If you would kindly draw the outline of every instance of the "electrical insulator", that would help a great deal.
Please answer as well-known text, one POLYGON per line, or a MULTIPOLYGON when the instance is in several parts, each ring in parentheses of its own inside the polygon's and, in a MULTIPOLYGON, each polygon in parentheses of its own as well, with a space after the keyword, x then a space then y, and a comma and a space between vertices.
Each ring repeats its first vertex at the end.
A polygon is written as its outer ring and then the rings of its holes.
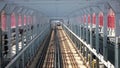
POLYGON ((5 12, 2 12, 1 17, 1 26, 3 32, 6 28, 6 17, 5 12))
POLYGON ((92 18, 93 16, 92 21, 92 22, 95 26, 96 22, 96 16, 94 12, 92 18))
POLYGON ((18 26, 21 26, 22 24, 22 20, 21 15, 19 15, 18 20, 18 26))
POLYGON ((26 17, 24 14, 24 24, 25 26, 27 22, 26 17))
POLYGON ((112 9, 111 8, 108 14, 108 28, 114 29, 115 27, 115 15, 112 9))
POLYGON ((84 23, 86 23, 86 15, 84 15, 84 23))
POLYGON ((102 27, 103 25, 103 13, 101 11, 99 14, 99 26, 102 27))
POLYGON ((32 23, 32 19, 31 16, 28 16, 28 24, 31 24, 32 23))
POLYGON ((15 28, 16 26, 16 22, 15 15, 14 12, 11 16, 11 28, 15 28))
POLYGON ((88 15, 88 24, 90 24, 90 15, 88 15))

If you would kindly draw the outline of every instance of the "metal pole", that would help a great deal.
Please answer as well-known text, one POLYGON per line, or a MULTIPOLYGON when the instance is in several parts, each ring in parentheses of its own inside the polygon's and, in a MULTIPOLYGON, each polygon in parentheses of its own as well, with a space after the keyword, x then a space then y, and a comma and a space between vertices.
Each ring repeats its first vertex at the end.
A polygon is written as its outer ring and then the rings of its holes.
POLYGON ((99 25, 98 18, 98 14, 96 14, 96 50, 98 54, 99 52, 99 25))
POLYGON ((24 47, 24 15, 22 13, 21 18, 21 33, 22 31, 21 35, 22 41, 21 40, 22 44, 22 50, 24 47))
MULTIPOLYGON (((2 53, 2 30, 1 26, 2 28, 1 23, 0 21, 0 68, 4 68, 2 66, 3 61, 2 63, 3 56, 2 53)), ((0 17, 1 19, 1 15, 0 17)))
POLYGON ((15 28, 16 36, 16 54, 18 54, 19 50, 19 41, 18 43, 19 39, 18 41, 19 37, 17 36, 19 36, 18 29, 19 28, 18 25, 18 15, 15 14, 16 19, 15 17, 16 21, 16 30, 15 28))
POLYGON ((86 42, 88 45, 88 17, 86 17, 86 42))
POLYGON ((7 19, 6 23, 7 27, 6 25, 7 29, 8 33, 7 32, 8 40, 8 44, 7 44, 9 51, 7 56, 9 56, 9 59, 12 55, 11 54, 11 49, 12 51, 11 46, 11 14, 9 13, 6 14, 7 19))
MULTIPOLYGON (((89 16, 91 16, 91 20, 90 27, 90 43, 91 49, 93 47, 92 44, 93 46, 92 39, 92 14, 89 16)), ((92 52, 90 52, 90 62, 93 62, 92 61, 92 52)), ((90 68, 92 68, 92 64, 90 63, 90 68)))
MULTIPOLYGON (((86 42, 88 45, 88 16, 86 16, 86 42)), ((86 46, 86 62, 88 58, 88 50, 86 46)))
POLYGON ((116 40, 115 43, 115 68, 119 68, 119 48, 118 41, 118 37, 116 37, 115 40, 116 40))
POLYGON ((107 14, 104 14, 104 19, 103 32, 103 55, 105 60, 107 60, 108 53, 107 50, 108 52, 107 43, 107 14))
MULTIPOLYGON (((99 25, 98 18, 98 14, 96 14, 96 50, 98 54, 99 52, 99 25)), ((99 68, 99 60, 100 59, 96 58, 96 64, 97 66, 95 67, 99 68)))
POLYGON ((120 44, 119 39, 120 39, 118 34, 118 36, 116 36, 118 32, 119 35, 119 30, 120 18, 120 14, 118 13, 116 13, 116 14, 115 18, 116 16, 115 24, 116 28, 115 33, 115 68, 119 68, 120 66, 120 57, 119 59, 120 55, 120 52, 119 54, 120 50, 119 49, 120 47, 119 42, 120 44))
POLYGON ((79 25, 80 27, 80 39, 82 35, 81 27, 81 24, 79 25))
POLYGON ((22 68, 24 68, 25 67, 24 62, 25 58, 24 60, 24 52, 22 55, 22 68))
MULTIPOLYGON (((19 40, 18 35, 19 37, 18 30, 18 15, 15 14, 16 24, 16 30, 15 28, 16 36, 16 56, 18 54, 19 50, 19 43, 18 40, 19 42, 18 38, 19 40)), ((16 67, 19 68, 19 60, 17 60, 16 63, 16 67)))

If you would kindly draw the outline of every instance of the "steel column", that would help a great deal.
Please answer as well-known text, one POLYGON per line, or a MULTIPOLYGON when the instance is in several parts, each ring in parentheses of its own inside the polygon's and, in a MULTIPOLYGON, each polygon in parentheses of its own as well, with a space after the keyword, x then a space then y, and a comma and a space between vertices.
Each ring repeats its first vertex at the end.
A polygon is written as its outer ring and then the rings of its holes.
POLYGON ((86 15, 86 43, 88 43, 88 17, 86 15))
POLYGON ((80 26, 79 30, 80 28, 80 38, 82 38, 81 35, 82 37, 81 25, 80 23, 79 27, 80 26))
POLYGON ((6 13, 6 19, 7 17, 6 24, 7 29, 5 29, 9 32, 7 33, 8 39, 8 45, 7 45, 9 50, 8 53, 7 57, 11 58, 10 57, 12 56, 11 51, 12 51, 11 46, 11 14, 10 13, 6 13))
MULTIPOLYGON (((99 23, 98 18, 98 14, 96 14, 96 51, 99 55, 99 23)), ((97 66, 95 67, 99 68, 99 60, 96 56, 96 64, 97 66)))
POLYGON ((95 28, 96 36, 96 50, 98 54, 99 52, 99 25, 98 18, 98 14, 96 14, 96 30, 95 28))
MULTIPOLYGON (((1 26, 2 25, 1 22, 0 22, 0 68, 3 68, 2 65, 3 64, 3 55, 2 55, 2 28, 1 27, 3 27, 1 26)), ((0 16, 0 19, 1 19, 1 16, 0 16)), ((1 20, 0 21, 1 21, 1 20)))
POLYGON ((15 28, 16 36, 16 54, 18 54, 19 50, 19 41, 18 43, 19 39, 18 27, 19 29, 18 24, 18 15, 16 13, 15 15, 16 19, 15 17, 16 21, 16 30, 15 28))
POLYGON ((22 42, 21 40, 22 44, 22 48, 24 48, 24 16, 25 15, 21 14, 21 24, 22 22, 21 27, 22 35, 21 33, 22 42))
MULTIPOLYGON (((119 63, 120 65, 120 57, 119 59, 120 55, 119 57, 120 53, 118 52, 120 52, 119 48, 120 48, 119 42, 120 44, 119 38, 120 40, 119 36, 115 36, 115 68, 119 68, 120 67, 119 63)), ((116 16, 116 21, 115 19, 116 26, 115 35, 120 26, 120 14, 118 13, 114 16, 116 16)), ((119 31, 118 30, 118 32, 119 32, 119 31)))
MULTIPOLYGON (((86 15, 86 42, 88 45, 88 15, 86 15)), ((88 48, 86 48, 86 62, 88 58, 88 48)))
POLYGON ((116 37, 115 40, 115 68, 119 68, 119 60, 120 62, 119 57, 119 50, 118 39, 120 38, 116 37))
POLYGON ((108 53, 107 40, 107 14, 104 14, 104 21, 103 26, 104 24, 103 29, 103 55, 105 60, 107 60, 108 53))
MULTIPOLYGON (((92 14, 90 14, 91 19, 90 22, 91 20, 90 25, 90 47, 93 48, 92 44, 93 46, 92 39, 92 14)), ((90 68, 92 68, 91 61, 92 63, 92 55, 93 55, 91 51, 90 53, 90 68)))

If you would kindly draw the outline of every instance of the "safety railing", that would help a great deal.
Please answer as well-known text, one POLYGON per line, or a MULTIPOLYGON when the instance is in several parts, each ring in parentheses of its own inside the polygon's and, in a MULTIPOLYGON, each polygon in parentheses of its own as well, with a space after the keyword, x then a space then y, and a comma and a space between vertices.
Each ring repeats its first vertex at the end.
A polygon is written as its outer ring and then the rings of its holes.
MULTIPOLYGON (((72 39, 73 42, 76 44, 76 46, 80 51, 83 56, 83 57, 86 57, 84 58, 85 60, 84 61, 86 61, 87 59, 91 67, 94 68, 95 66, 97 66, 97 62, 99 62, 99 61, 106 66, 105 67, 107 67, 107 68, 115 68, 114 65, 110 61, 107 60, 107 61, 104 59, 104 56, 99 53, 97 53, 96 49, 93 48, 91 48, 91 45, 89 44, 85 41, 86 40, 76 35, 74 32, 77 32, 75 31, 73 32, 72 30, 69 29, 66 25, 63 24, 62 27, 63 27, 63 29, 65 30, 68 35, 69 35, 70 38, 72 39), (96 62, 94 62, 94 59, 91 58, 96 57, 98 60, 96 60, 96 62), (92 56, 91 53, 92 53, 92 56), (88 58, 86 59, 86 58, 88 58), (98 61, 98 60, 100 60, 98 61), (92 62, 93 62, 93 63, 92 62)), ((79 34, 78 34, 79 35, 79 34)), ((99 66, 99 65, 98 66, 99 66)))
POLYGON ((48 27, 43 28, 45 29, 41 31, 40 34, 39 34, 32 39, 34 40, 30 40, 32 41, 26 45, 13 59, 9 62, 5 68, 23 68, 27 67, 28 62, 32 60, 32 59, 35 55, 35 54, 37 51, 40 45, 45 38, 47 34, 48 35, 50 32, 50 25, 45 25, 48 27))

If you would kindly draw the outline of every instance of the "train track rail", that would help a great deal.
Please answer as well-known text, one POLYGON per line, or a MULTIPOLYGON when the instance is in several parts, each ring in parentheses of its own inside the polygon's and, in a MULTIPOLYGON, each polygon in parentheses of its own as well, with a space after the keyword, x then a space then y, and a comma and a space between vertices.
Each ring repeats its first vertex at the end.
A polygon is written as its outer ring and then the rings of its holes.
POLYGON ((64 31, 61 26, 57 26, 56 30, 53 30, 52 32, 50 41, 48 47, 44 62, 42 68, 87 68, 84 64, 81 57, 75 47, 71 41, 68 37, 66 33, 64 31))
POLYGON ((54 37, 55 34, 54 29, 52 32, 50 41, 47 52, 44 62, 43 67, 41 68, 55 68, 55 35, 54 37))
POLYGON ((58 32, 59 36, 58 34, 59 38, 60 46, 62 58, 62 62, 63 64, 62 68, 86 68, 86 67, 83 63, 82 59, 81 58, 77 52, 75 48, 72 44, 71 42, 65 33, 62 29, 62 27, 58 27, 58 30, 59 34, 58 32))

